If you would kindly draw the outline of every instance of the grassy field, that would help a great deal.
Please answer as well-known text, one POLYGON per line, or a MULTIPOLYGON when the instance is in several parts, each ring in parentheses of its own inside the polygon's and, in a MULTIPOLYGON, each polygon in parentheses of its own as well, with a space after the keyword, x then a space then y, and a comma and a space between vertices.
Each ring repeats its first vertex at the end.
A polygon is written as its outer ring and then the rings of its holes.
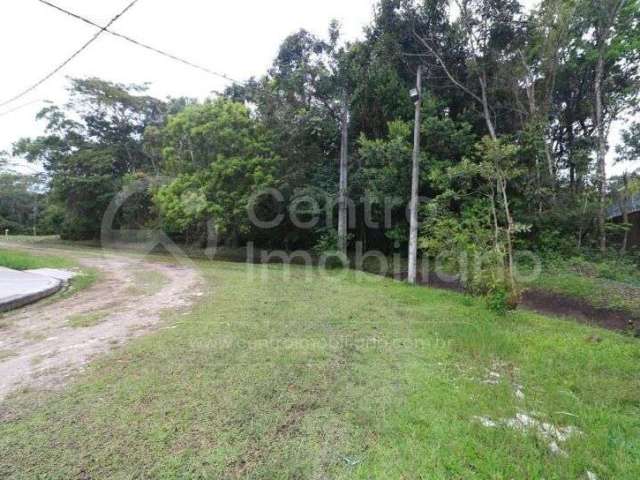
MULTIPOLYGON (((635 263, 629 260, 613 259, 595 261, 580 257, 564 259, 557 258, 549 259, 543 257, 541 275, 523 282, 522 287, 544 290, 583 301, 594 307, 621 311, 640 321, 640 273, 635 263)), ((33 237, 29 236, 12 236, 11 239, 26 245, 32 244, 41 247, 66 248, 84 248, 88 250, 101 247, 98 241, 74 242, 61 240, 56 236, 33 237)), ((218 260, 243 262, 247 257, 247 251, 242 248, 219 247, 215 253, 218 260)), ((388 270, 384 274, 399 273, 407 270, 406 259, 391 257, 387 257, 388 270)), ((362 267, 366 272, 379 273, 380 265, 377 259, 369 258, 362 267)), ((181 245, 181 248, 193 258, 206 258, 203 249, 181 245)), ((519 265, 519 270, 527 278, 531 276, 531 269, 529 265, 519 265)), ((433 268, 434 260, 432 259, 427 263, 433 268)), ((260 254, 255 253, 257 259, 260 254)))
POLYGON ((284 278, 282 266, 250 267, 241 264, 200 262, 209 292, 190 315, 167 315, 168 328, 137 340, 94 363, 75 383, 57 395, 23 391, 2 406, 0 432, 0 478, 181 478, 363 478, 505 478, 556 479, 585 478, 589 471, 601 478, 632 479, 640 477, 640 343, 626 336, 519 311, 502 319, 488 312, 482 302, 452 292, 415 288, 386 279, 351 272, 328 274, 292 267, 290 278, 284 278))
POLYGON ((60 268, 62 269, 75 267, 77 264, 69 259, 57 256, 45 255, 36 255, 22 251, 0 247, 0 267, 11 268, 17 270, 25 270, 43 268, 60 268))

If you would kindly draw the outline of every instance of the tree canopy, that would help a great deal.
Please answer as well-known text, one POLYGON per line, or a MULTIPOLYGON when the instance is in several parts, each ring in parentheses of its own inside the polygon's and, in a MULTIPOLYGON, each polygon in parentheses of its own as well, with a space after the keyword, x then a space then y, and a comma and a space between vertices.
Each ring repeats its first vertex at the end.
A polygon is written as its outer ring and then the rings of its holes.
MULTIPOLYGON (((246 212, 264 188, 278 188, 279 198, 261 196, 256 207, 265 219, 275 218, 305 203, 331 211, 338 195, 341 113, 348 108, 350 249, 358 242, 386 253, 405 247, 408 229, 405 209, 410 189, 413 107, 410 93, 419 64, 423 67, 422 142, 420 188, 423 246, 430 255, 455 244, 484 244, 507 262, 514 247, 573 250, 601 246, 603 208, 616 197, 607 186, 604 158, 609 148, 606 139, 613 121, 636 111, 640 82, 640 6, 638 0, 544 0, 528 12, 518 0, 380 0, 362 39, 348 44, 341 39, 339 24, 332 22, 324 39, 302 29, 284 39, 268 71, 203 102, 185 98, 160 100, 147 96, 144 85, 121 85, 94 78, 71 80, 69 105, 48 107, 38 115, 47 125, 46 136, 16 142, 14 154, 44 164, 48 192, 43 208, 60 221, 56 231, 69 238, 97 238, 103 212, 119 190, 140 178, 163 177, 162 183, 149 182, 146 191, 117 217, 118 226, 155 224, 184 241, 199 242, 212 221, 222 239, 233 246, 253 242, 290 249, 319 247, 329 248, 336 229, 335 215, 324 216, 310 228, 299 228, 288 215, 270 230, 255 228, 246 212), (459 225, 472 225, 466 238, 459 236, 459 225)), ((630 125, 617 152, 621 160, 638 160, 638 125, 630 125)))

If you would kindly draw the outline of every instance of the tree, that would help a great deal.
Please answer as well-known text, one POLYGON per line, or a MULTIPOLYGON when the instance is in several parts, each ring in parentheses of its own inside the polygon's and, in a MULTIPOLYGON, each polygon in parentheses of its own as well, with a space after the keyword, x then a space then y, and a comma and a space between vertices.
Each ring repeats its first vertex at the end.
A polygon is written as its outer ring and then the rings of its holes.
POLYGON ((232 88, 227 93, 230 98, 247 101, 256 104, 257 117, 273 136, 274 148, 283 159, 283 169, 287 172, 281 184, 286 203, 292 202, 300 190, 306 190, 313 178, 317 178, 328 171, 323 167, 326 161, 337 159, 337 169, 321 181, 328 187, 327 194, 335 195, 338 213, 337 244, 333 247, 346 254, 347 238, 349 130, 350 90, 351 90, 349 45, 340 46, 340 34, 337 22, 330 23, 328 40, 323 40, 304 30, 292 34, 283 41, 269 74, 258 82, 252 81, 244 88, 232 88))
POLYGON ((52 106, 45 108, 36 117, 47 122, 46 135, 33 139, 21 139, 14 146, 14 154, 23 156, 29 161, 42 163, 49 179, 51 203, 49 208, 61 207, 65 213, 59 230, 63 237, 73 239, 99 238, 102 217, 113 196, 120 190, 124 176, 139 171, 153 171, 153 161, 146 153, 143 146, 143 133, 148 126, 161 124, 164 120, 164 103, 154 98, 142 95, 146 86, 116 84, 93 78, 72 80, 70 89, 71 101, 63 108, 52 106))
POLYGON ((635 162, 640 161, 640 122, 635 122, 622 132, 622 143, 617 146, 616 151, 617 155, 616 160, 618 162, 635 162))
POLYGON ((38 226, 42 218, 42 213, 46 198, 42 190, 42 179, 37 175, 25 175, 9 171, 0 171, 0 230, 3 234, 6 228, 13 234, 31 234, 38 226))
POLYGON ((160 211, 161 218, 168 231, 183 237, 187 241, 205 241, 209 220, 219 236, 227 241, 228 246, 238 247, 241 234, 247 236, 252 226, 247 210, 255 193, 274 184, 274 175, 277 165, 277 159, 228 157, 220 156, 209 168, 193 174, 183 174, 166 186, 159 188, 154 199, 160 211))
POLYGON ((362 164, 357 180, 368 194, 368 201, 372 203, 371 219, 374 224, 383 225, 383 232, 390 241, 407 241, 405 210, 410 198, 411 182, 412 126, 407 122, 397 120, 390 123, 388 127, 389 133, 385 139, 368 139, 362 133, 358 142, 358 153, 362 164))
POLYGON ((509 295, 503 299, 512 307, 517 304, 520 292, 515 277, 515 235, 529 230, 529 226, 516 222, 513 217, 508 193, 510 185, 517 183, 523 173, 517 164, 517 146, 486 136, 475 146, 474 152, 458 164, 446 168, 444 175, 439 174, 442 191, 425 208, 427 220, 426 231, 421 240, 423 249, 433 255, 444 254, 455 257, 454 268, 462 269, 463 281, 470 290, 480 293, 501 295, 506 291, 509 295), (449 208, 452 202, 458 202, 457 215, 449 208))
POLYGON ((596 159, 597 165, 596 183, 599 195, 598 227, 599 233, 599 246, 602 253, 606 252, 606 168, 607 140, 611 123, 619 113, 629 107, 629 101, 638 95, 638 63, 640 52, 640 8, 637 0, 584 0, 579 4, 578 47, 584 50, 588 59, 594 64, 594 109, 593 118, 597 139, 596 159))
POLYGON ((444 72, 450 82, 473 99, 481 106, 482 114, 491 142, 485 142, 483 154, 491 158, 480 175, 487 181, 492 182, 491 189, 492 208, 497 232, 496 195, 501 199, 507 225, 507 254, 508 268, 512 291, 516 291, 513 275, 513 251, 512 240, 514 228, 510 203, 508 198, 506 174, 502 164, 504 159, 512 156, 513 152, 499 142, 497 120, 499 111, 504 109, 501 99, 504 86, 503 68, 509 63, 503 60, 516 57, 511 53, 517 50, 521 34, 519 27, 520 4, 513 0, 456 0, 459 11, 458 30, 463 39, 468 56, 467 69, 469 76, 473 81, 467 84, 456 78, 444 61, 440 52, 441 48, 430 39, 417 36, 429 55, 435 58, 435 62, 444 72))
POLYGON ((306 78, 310 79, 308 87, 301 90, 308 94, 307 105, 317 103, 325 113, 339 125, 340 134, 337 202, 338 206, 337 250, 346 256, 348 244, 348 199, 349 117, 349 103, 350 89, 348 46, 339 47, 340 34, 338 22, 334 20, 330 24, 328 41, 322 41, 304 31, 288 37, 281 48, 277 61, 280 73, 292 74, 293 78, 302 75, 301 83, 304 84, 306 78))
POLYGON ((176 114, 169 117, 159 133, 162 157, 164 161, 162 170, 165 174, 174 175, 194 173, 207 168, 219 157, 262 155, 268 151, 266 144, 266 133, 256 122, 252 120, 246 107, 240 103, 220 98, 215 100, 209 100, 201 104, 193 104, 176 114))
POLYGON ((554 102, 563 54, 567 49, 571 40, 570 29, 576 6, 574 2, 563 0, 544 0, 528 15, 526 37, 521 48, 516 54, 520 57, 522 70, 514 72, 513 87, 515 103, 521 105, 520 94, 522 83, 526 97, 526 108, 520 108, 524 119, 522 127, 532 133, 532 140, 541 144, 533 153, 540 211, 545 195, 543 176, 542 172, 546 170, 546 175, 551 188, 551 195, 554 199, 557 186, 557 165, 552 153, 552 131, 550 119, 554 114, 554 102), (541 168, 540 152, 545 161, 546 169, 541 168))
MULTIPOLYGON (((357 175, 356 180, 368 194, 369 198, 373 205, 371 218, 373 222, 385 226, 384 232, 390 242, 408 242, 406 208, 410 201, 412 174, 411 168, 412 164, 413 129, 410 122, 397 120, 389 123, 388 128, 389 133, 384 139, 369 139, 362 134, 358 142, 358 154, 362 165, 357 175)), ((420 130, 421 138, 420 163, 429 165, 428 169, 421 170, 419 181, 419 189, 421 196, 438 195, 450 188, 449 183, 443 180, 447 175, 447 169, 458 165, 464 158, 473 154, 476 138, 471 125, 465 122, 457 122, 447 115, 445 108, 428 95, 423 100, 423 118, 420 130)), ((457 205, 450 205, 453 210, 457 205)), ((425 235, 430 235, 426 229, 425 235)))
POLYGON ((202 240, 207 232, 207 221, 212 220, 219 235, 231 245, 237 246, 241 236, 249 233, 251 226, 247 208, 253 194, 265 188, 275 186, 276 175, 281 163, 272 151, 268 137, 246 107, 240 103, 221 98, 201 104, 193 104, 168 119, 165 127, 157 133, 161 139, 166 173, 175 175, 175 179, 158 190, 154 197, 165 226, 173 233, 184 235, 187 241, 202 240))
MULTIPOLYGON (((95 79, 73 81, 70 106, 45 109, 40 117, 49 123, 46 136, 16 144, 16 152, 46 165, 49 219, 62 219, 64 236, 95 237, 101 213, 117 191, 133 183, 148 185, 117 215, 115 228, 161 222, 178 238, 198 242, 213 216, 227 243, 249 240, 274 248, 347 250, 347 238, 386 252, 407 247, 409 226, 404 207, 409 202, 412 104, 409 92, 415 81, 415 67, 422 64, 425 92, 420 127, 421 161, 428 165, 417 180, 420 198, 439 198, 440 219, 469 221, 473 211, 491 223, 492 251, 501 250, 507 280, 516 245, 545 251, 557 249, 568 255, 601 243, 604 181, 603 164, 607 131, 613 120, 633 110, 638 96, 639 0, 597 2, 593 0, 542 0, 537 8, 525 13, 518 0, 379 0, 362 39, 343 45, 335 22, 324 39, 301 29, 284 39, 267 73, 229 87, 221 97, 199 102, 189 99, 156 100, 145 95, 144 86, 117 85, 95 79), (260 197, 257 207, 263 219, 273 219, 310 197, 318 203, 304 212, 330 208, 330 215, 310 228, 296 226, 289 215, 275 228, 259 232, 247 224, 243 211, 252 193, 265 186, 277 186, 283 199, 260 197), (480 171, 466 174, 468 189, 449 179, 449 173, 466 159, 480 171), (171 178, 160 190, 152 179, 160 174, 171 178), (526 235, 519 235, 519 225, 532 225, 526 235), (386 226, 379 228, 368 224, 365 218, 386 226), (398 206, 383 202, 398 199, 398 206)), ((623 148, 633 152, 632 139, 623 148)))
POLYGON ((420 36, 416 31, 416 36, 426 50, 427 57, 433 57, 436 66, 441 69, 452 84, 473 99, 481 107, 483 119, 490 137, 496 141, 499 133, 497 123, 500 110, 505 110, 500 99, 502 95, 500 91, 505 85, 504 71, 505 63, 504 59, 514 58, 512 52, 517 51, 520 34, 520 4, 515 0, 456 0, 459 16, 456 25, 457 33, 463 40, 467 60, 466 64, 467 82, 458 78, 445 62, 441 52, 446 46, 436 44, 433 38, 420 36))

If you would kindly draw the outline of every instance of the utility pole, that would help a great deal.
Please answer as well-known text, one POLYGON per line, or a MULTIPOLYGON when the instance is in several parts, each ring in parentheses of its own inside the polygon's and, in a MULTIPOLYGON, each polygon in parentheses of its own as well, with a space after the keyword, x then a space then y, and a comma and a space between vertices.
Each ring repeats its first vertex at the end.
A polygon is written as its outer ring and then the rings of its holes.
POLYGON ((412 167, 411 197, 410 204, 410 228, 408 270, 408 282, 415 285, 417 274, 417 252, 418 230, 418 205, 420 165, 420 141, 421 119, 422 87, 422 67, 418 66, 416 85, 416 90, 411 92, 415 102, 414 144, 413 150, 412 167))
POLYGON ((347 255, 347 217, 348 213, 347 202, 348 168, 348 129, 349 115, 346 91, 343 95, 341 113, 341 140, 340 155, 339 178, 338 213, 338 249, 342 254, 347 255))

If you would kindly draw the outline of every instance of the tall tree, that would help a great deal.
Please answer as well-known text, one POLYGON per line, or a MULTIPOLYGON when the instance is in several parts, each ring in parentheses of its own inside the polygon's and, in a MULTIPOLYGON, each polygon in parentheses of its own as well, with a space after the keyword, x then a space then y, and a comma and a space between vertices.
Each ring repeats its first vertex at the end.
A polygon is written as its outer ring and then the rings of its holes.
POLYGON ((208 232, 206 223, 212 220, 220 238, 232 246, 238 246, 242 236, 246 236, 252 227, 248 210, 253 195, 262 189, 275 186, 275 177, 281 162, 273 152, 269 135, 243 104, 222 98, 200 104, 193 104, 169 118, 158 134, 162 141, 162 150, 165 161, 165 173, 174 176, 174 180, 157 190, 154 199, 159 208, 163 222, 170 232, 182 237, 188 241, 204 241, 208 232))
POLYGON ((584 49, 588 58, 594 65, 594 104, 593 121, 597 137, 596 158, 597 169, 596 182, 599 198, 599 207, 597 219, 599 236, 599 247, 603 254, 606 250, 606 214, 607 192, 606 159, 608 147, 607 141, 611 124, 620 112, 629 107, 629 102, 638 95, 638 63, 640 51, 640 8, 637 0, 583 0, 579 6, 578 41, 579 47, 584 49))
POLYGON ((30 161, 42 163, 50 182, 52 205, 63 207, 64 217, 60 232, 67 238, 76 239, 98 238, 103 215, 112 198, 121 189, 125 175, 141 171, 152 171, 151 160, 144 150, 143 135, 147 126, 161 124, 164 120, 164 102, 145 95, 145 86, 115 84, 95 78, 72 80, 70 89, 71 101, 63 108, 53 105, 42 110, 36 118, 47 121, 46 135, 33 139, 21 139, 14 146, 14 154, 23 156, 30 161))

